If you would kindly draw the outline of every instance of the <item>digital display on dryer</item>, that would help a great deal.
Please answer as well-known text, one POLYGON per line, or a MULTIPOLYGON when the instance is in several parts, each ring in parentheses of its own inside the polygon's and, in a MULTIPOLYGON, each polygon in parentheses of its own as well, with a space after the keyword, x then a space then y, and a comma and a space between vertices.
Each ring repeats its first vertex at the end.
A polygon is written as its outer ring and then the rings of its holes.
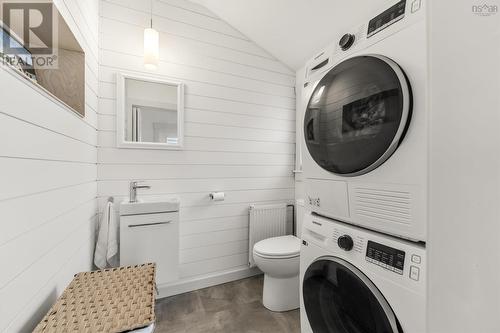
POLYGON ((366 253, 366 259, 367 261, 375 264, 399 274, 403 275, 405 255, 405 252, 400 250, 383 245, 372 241, 368 241, 366 253))
POLYGON ((368 27, 367 37, 370 37, 382 30, 404 17, 406 4, 406 0, 402 0, 393 6, 377 16, 370 21, 368 27))

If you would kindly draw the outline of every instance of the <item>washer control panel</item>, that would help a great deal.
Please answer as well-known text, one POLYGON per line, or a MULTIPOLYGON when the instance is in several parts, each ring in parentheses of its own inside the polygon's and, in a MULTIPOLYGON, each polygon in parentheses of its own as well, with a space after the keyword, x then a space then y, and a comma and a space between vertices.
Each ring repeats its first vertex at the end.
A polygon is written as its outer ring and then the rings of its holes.
POLYGON ((419 293, 425 294, 426 276, 426 259, 425 244, 413 242, 344 223, 339 221, 323 217, 313 213, 304 215, 302 230, 302 239, 305 246, 313 245, 324 249, 321 255, 335 256, 346 260, 364 272, 382 276, 401 286, 419 293))
POLYGON ((368 241, 366 252, 366 260, 377 265, 401 275, 403 275, 405 258, 405 252, 401 250, 397 249, 381 244, 377 243, 373 241, 368 241))

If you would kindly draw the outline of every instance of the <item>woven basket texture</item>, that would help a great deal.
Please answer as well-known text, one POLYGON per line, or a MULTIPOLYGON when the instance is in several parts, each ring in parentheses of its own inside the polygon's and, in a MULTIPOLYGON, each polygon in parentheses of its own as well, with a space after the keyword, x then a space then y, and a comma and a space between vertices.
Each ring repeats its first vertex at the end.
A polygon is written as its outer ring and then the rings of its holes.
POLYGON ((110 332, 123 332, 140 328, 150 325, 155 322, 155 264, 144 264, 90 272, 78 273, 48 313, 35 329, 34 332, 87 332, 91 333, 110 332))

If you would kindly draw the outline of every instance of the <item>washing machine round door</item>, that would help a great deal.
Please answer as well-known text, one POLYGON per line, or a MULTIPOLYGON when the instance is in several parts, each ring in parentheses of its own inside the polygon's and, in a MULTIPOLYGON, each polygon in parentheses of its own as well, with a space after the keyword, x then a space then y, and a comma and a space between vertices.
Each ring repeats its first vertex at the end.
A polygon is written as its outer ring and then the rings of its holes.
POLYGON ((333 67, 319 82, 312 93, 305 113, 304 124, 304 137, 309 153, 319 166, 333 173, 343 176, 357 176, 370 172, 386 161, 395 151, 402 141, 411 118, 412 100, 410 85, 402 69, 391 59, 378 55, 367 55, 350 58, 333 67))
POLYGON ((307 270, 304 276, 302 288, 304 304, 308 319, 313 332, 352 333, 399 333, 403 332, 391 307, 375 285, 356 267, 342 259, 334 257, 324 257, 312 263, 307 270))

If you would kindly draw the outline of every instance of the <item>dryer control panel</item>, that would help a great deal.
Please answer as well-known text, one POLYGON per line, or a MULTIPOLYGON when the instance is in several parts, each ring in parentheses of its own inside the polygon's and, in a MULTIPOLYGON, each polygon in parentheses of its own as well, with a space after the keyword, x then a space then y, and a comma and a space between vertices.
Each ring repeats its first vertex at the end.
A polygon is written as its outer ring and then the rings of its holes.
POLYGON ((405 14, 406 0, 402 0, 369 21, 368 28, 367 36, 368 38, 379 32, 387 27, 403 18, 405 14))

